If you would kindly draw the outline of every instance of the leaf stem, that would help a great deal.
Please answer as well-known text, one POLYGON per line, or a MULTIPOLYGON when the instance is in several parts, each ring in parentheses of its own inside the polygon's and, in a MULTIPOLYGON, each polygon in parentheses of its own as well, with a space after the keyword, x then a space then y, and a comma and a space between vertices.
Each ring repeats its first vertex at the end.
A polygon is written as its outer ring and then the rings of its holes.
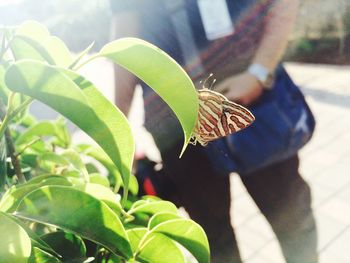
POLYGON ((34 139, 25 145, 23 147, 20 151, 15 153, 16 158, 17 157, 21 155, 25 150, 37 142, 41 140, 41 139, 42 138, 38 137, 34 139))
POLYGON ((32 98, 27 98, 24 102, 11 112, 10 114, 11 120, 14 117, 26 108, 34 99, 32 98))
POLYGON ((99 57, 100 57, 102 56, 98 53, 94 55, 93 55, 89 58, 80 64, 76 66, 73 68, 71 69, 75 71, 77 71, 78 70, 85 65, 91 61, 99 57))

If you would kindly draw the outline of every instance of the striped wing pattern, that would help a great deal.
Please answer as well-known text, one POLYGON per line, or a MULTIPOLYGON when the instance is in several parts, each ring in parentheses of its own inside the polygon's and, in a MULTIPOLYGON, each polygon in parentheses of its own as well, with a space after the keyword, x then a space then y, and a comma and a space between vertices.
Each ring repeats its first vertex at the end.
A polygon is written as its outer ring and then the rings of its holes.
POLYGON ((199 106, 198 121, 193 133, 191 143, 195 145, 198 141, 203 146, 207 145, 210 141, 229 135, 245 128, 251 124, 255 119, 252 113, 244 107, 228 100, 225 96, 217 92, 205 88, 198 91, 199 99, 199 106))

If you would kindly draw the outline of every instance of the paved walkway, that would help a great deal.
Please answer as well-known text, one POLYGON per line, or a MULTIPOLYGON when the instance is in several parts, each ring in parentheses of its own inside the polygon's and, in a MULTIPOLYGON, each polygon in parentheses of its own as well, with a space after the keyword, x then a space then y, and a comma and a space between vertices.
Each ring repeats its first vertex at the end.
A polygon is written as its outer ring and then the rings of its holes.
MULTIPOLYGON (((350 67, 287 63, 287 69, 294 79, 301 87, 317 119, 317 126, 313 140, 301 151, 301 172, 312 188, 313 200, 313 206, 316 217, 319 236, 320 263, 350 263, 350 257, 350 123, 350 67)), ((284 263, 279 246, 271 229, 245 190, 237 175, 232 175, 232 185, 234 225, 242 255, 246 263, 284 263)), ((112 66, 104 60, 99 60, 83 69, 83 73, 96 83, 98 87, 103 87, 107 96, 112 99, 113 81, 112 66)), ((155 159, 159 158, 157 151, 151 146, 151 138, 138 127, 142 124, 142 103, 138 89, 130 116, 138 143, 142 149, 155 159)))
MULTIPOLYGON (((317 125, 313 139, 301 152, 301 173, 311 186, 313 198, 313 206, 316 218, 319 237, 319 243, 320 263, 350 263, 350 135, 349 131, 350 127, 350 67, 287 63, 287 69, 296 82, 300 85, 316 117, 317 125)), ((232 175, 234 225, 237 233, 239 245, 246 263, 280 263, 285 262, 282 256, 280 248, 270 227, 253 202, 237 176, 232 175)))

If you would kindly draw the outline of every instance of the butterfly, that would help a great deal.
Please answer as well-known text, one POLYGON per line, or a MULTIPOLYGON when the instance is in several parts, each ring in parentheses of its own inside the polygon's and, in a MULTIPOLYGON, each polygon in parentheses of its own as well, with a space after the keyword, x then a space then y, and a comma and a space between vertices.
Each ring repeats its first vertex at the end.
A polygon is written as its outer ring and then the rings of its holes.
POLYGON ((256 119, 249 110, 242 106, 229 100, 223 95, 207 88, 198 90, 199 102, 198 120, 191 138, 190 143, 194 145, 198 142, 203 146, 207 145, 209 142, 236 132, 249 126, 256 119))

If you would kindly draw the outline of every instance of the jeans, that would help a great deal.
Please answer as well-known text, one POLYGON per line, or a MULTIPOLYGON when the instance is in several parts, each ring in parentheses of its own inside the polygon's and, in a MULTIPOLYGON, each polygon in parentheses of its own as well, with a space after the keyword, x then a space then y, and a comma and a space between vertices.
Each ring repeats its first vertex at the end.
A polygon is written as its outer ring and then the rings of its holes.
MULTIPOLYGON (((231 225, 230 211, 231 201, 229 176, 219 176, 215 173, 213 168, 202 148, 198 146, 189 146, 182 158, 178 158, 181 146, 162 154, 165 175, 162 182, 161 197, 165 198, 186 209, 192 219, 203 227, 208 237, 211 250, 212 262, 224 263, 237 263, 242 262, 239 253, 233 229, 231 225)), ((247 190, 271 226, 277 237, 285 257, 288 263, 317 263, 317 235, 315 222, 311 207, 311 197, 309 185, 303 180, 298 171, 299 163, 298 156, 296 155, 288 159, 271 165, 253 173, 241 175, 241 179, 247 190)))

